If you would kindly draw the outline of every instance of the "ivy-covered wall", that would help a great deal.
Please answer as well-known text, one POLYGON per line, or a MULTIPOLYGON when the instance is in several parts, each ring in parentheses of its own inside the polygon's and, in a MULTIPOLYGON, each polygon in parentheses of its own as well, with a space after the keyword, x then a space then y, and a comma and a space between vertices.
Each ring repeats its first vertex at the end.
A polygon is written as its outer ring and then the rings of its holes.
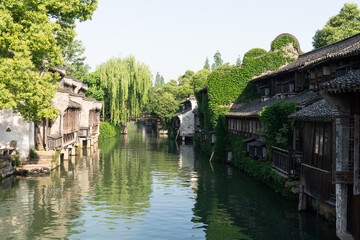
POLYGON ((203 103, 199 100, 199 111, 201 116, 209 116, 210 126, 207 123, 208 119, 202 120, 205 125, 201 125, 202 128, 208 131, 214 130, 218 122, 219 116, 228 112, 229 108, 225 106, 233 102, 246 102, 252 100, 258 96, 256 89, 249 81, 255 76, 263 74, 264 72, 277 70, 280 67, 293 61, 299 53, 299 47, 296 40, 290 35, 279 35, 271 44, 271 51, 267 52, 262 49, 256 48, 249 51, 244 55, 243 63, 239 66, 225 65, 220 66, 210 73, 207 84, 208 98, 208 102, 203 103), (208 104, 207 108, 201 104, 208 104))
POLYGON ((215 131, 217 136, 217 140, 214 146, 215 159, 219 160, 223 160, 224 152, 226 147, 227 129, 225 118, 226 113, 230 110, 229 104, 234 102, 237 103, 247 102, 259 97, 255 86, 249 82, 254 76, 260 75, 268 71, 273 71, 279 69, 280 67, 293 61, 300 52, 299 44, 295 38, 288 34, 280 34, 271 44, 271 51, 269 52, 263 49, 257 48, 252 49, 245 54, 243 59, 243 63, 238 66, 234 66, 226 64, 218 67, 209 74, 207 78, 207 94, 204 98, 199 90, 195 90, 195 95, 198 101, 198 114, 201 128, 207 132, 215 131))

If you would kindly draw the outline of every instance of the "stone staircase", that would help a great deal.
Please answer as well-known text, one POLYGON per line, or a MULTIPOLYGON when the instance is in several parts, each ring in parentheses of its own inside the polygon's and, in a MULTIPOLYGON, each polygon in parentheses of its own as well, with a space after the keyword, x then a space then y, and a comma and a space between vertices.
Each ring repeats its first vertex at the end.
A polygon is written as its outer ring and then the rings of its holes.
POLYGON ((33 169, 49 168, 51 171, 52 167, 52 157, 55 153, 55 151, 36 151, 36 152, 38 156, 34 158, 32 158, 28 161, 20 163, 22 164, 16 169, 19 171, 23 170, 27 170, 29 171, 33 169))

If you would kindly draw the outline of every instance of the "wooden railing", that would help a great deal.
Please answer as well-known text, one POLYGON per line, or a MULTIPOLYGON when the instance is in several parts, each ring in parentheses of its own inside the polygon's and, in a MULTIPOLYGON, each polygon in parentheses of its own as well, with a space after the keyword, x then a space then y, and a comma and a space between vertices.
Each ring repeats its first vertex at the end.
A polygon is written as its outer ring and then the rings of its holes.
POLYGON ((93 134, 97 133, 98 129, 98 125, 94 125, 92 128, 92 132, 93 134))
POLYGON ((88 137, 89 133, 89 128, 87 127, 80 127, 79 132, 78 131, 79 135, 77 136, 82 137, 88 137))
POLYGON ((50 150, 58 148, 62 146, 62 137, 60 136, 55 136, 57 137, 52 136, 48 136, 48 144, 47 146, 49 150, 50 148, 50 150))
POLYGON ((272 147, 271 158, 271 163, 274 169, 276 169, 287 177, 290 178, 294 177, 299 176, 300 172, 300 167, 302 156, 302 154, 298 153, 290 153, 286 150, 280 148, 274 147, 272 147))

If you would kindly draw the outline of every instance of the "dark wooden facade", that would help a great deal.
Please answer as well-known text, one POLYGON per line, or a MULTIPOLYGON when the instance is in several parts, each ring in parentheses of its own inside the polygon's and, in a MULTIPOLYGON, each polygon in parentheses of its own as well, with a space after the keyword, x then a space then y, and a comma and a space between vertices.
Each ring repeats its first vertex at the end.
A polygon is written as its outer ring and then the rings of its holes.
POLYGON ((303 157, 301 165, 301 182, 304 187, 304 192, 309 195, 317 199, 319 199, 332 205, 335 205, 335 186, 332 181, 333 175, 332 176, 333 159, 332 122, 305 122, 303 142, 303 157))
POLYGON ((265 130, 265 125, 258 119, 260 118, 232 118, 228 117, 227 119, 228 123, 228 132, 234 134, 251 137, 254 138, 259 138, 261 134, 260 135, 261 131, 265 130))

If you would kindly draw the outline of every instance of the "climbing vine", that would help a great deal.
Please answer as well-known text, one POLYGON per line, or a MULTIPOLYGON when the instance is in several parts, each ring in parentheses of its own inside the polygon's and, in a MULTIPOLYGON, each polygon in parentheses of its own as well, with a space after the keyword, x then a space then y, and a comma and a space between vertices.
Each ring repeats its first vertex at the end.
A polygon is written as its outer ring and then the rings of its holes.
POLYGON ((260 113, 260 121, 266 124, 266 129, 263 134, 267 143, 267 146, 271 146, 274 145, 285 149, 291 144, 292 128, 292 121, 288 120, 288 116, 295 112, 296 112, 296 108, 299 104, 292 102, 288 102, 280 100, 273 104, 264 108, 260 113))
POLYGON ((290 44, 293 44, 294 48, 298 50, 300 50, 297 41, 292 36, 288 34, 278 36, 273 42, 272 40, 271 47, 271 51, 273 51, 277 49, 281 49, 281 48, 290 44))

